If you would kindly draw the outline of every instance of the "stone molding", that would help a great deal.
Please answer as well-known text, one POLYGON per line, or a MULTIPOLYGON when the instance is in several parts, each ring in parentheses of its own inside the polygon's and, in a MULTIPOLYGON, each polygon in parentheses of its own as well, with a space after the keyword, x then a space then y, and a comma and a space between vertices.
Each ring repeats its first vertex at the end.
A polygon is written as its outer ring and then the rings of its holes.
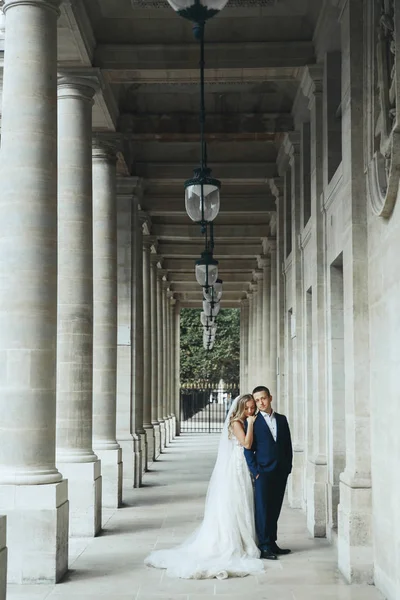
POLYGON ((381 4, 378 0, 369 0, 365 3, 364 14, 367 30, 364 55, 367 107, 366 132, 367 148, 366 152, 367 192, 370 205, 374 214, 386 218, 390 217, 396 202, 400 181, 400 37, 400 0, 394 0, 391 8, 382 13, 381 4))
POLYGON ((105 140, 96 136, 92 140, 92 160, 104 161, 109 163, 116 164, 117 160, 116 147, 115 143, 111 140, 105 140))
POLYGON ((21 6, 30 6, 54 11, 58 16, 60 13, 59 5, 61 4, 61 0, 4 0, 3 10, 4 15, 10 8, 21 6))

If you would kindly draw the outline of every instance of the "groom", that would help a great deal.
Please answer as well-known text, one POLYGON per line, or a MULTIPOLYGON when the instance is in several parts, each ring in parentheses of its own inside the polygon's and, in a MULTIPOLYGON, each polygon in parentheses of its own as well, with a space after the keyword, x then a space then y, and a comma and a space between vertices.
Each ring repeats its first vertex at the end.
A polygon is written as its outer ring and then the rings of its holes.
POLYGON ((261 551, 261 558, 276 560, 277 556, 290 553, 290 549, 280 549, 276 543, 277 535, 277 523, 280 513, 285 491, 287 479, 292 469, 292 446, 290 432, 286 417, 273 411, 271 406, 272 398, 268 388, 264 386, 258 386, 253 391, 253 396, 260 411, 254 423, 253 430, 253 444, 251 449, 245 449, 244 452, 249 469, 254 478, 255 486, 255 521, 259 547, 261 551))

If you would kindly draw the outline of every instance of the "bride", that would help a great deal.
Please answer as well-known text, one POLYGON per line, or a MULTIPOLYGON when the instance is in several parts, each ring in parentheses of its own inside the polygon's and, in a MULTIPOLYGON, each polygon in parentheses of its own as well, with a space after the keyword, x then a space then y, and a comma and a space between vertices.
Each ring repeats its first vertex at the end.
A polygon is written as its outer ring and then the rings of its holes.
POLYGON ((251 448, 253 437, 253 424, 255 419, 256 405, 252 395, 244 395, 235 399, 226 418, 221 436, 216 463, 209 483, 202 525, 185 541, 173 549, 153 551, 144 561, 149 566, 166 569, 169 576, 190 579, 225 578, 234 576, 239 577, 262 572, 263 566, 255 536, 253 490, 249 472, 244 456, 243 448, 251 448), (245 434, 244 421, 247 417, 248 428, 245 434))

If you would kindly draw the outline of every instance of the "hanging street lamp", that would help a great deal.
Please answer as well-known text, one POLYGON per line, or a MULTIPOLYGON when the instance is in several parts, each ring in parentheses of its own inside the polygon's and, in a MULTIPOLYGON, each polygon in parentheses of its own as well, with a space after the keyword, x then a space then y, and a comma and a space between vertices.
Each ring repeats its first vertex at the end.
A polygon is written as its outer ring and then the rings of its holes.
POLYGON ((196 279, 199 284, 200 285, 207 288, 215 284, 218 278, 218 261, 214 259, 211 253, 207 250, 202 253, 201 258, 196 261, 195 272, 196 279))
POLYGON ((213 285, 207 288, 205 287, 203 291, 204 298, 210 302, 217 302, 221 299, 222 295, 222 283, 223 283, 221 279, 217 279, 216 283, 213 285))

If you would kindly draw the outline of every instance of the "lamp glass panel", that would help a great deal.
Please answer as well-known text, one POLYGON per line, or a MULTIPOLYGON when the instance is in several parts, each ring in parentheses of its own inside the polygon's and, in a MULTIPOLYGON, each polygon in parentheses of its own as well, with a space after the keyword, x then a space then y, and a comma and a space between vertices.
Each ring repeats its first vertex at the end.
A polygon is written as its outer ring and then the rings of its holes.
POLYGON ((196 264, 195 270, 195 274, 197 282, 202 286, 206 286, 207 282, 207 270, 208 272, 208 285, 211 286, 215 283, 218 277, 218 266, 214 264, 209 264, 205 263, 196 264))
POLYGON ((204 208, 204 221, 209 222, 213 221, 218 214, 220 206, 220 197, 219 188, 213 185, 207 184, 196 184, 188 186, 185 190, 185 206, 187 214, 193 221, 198 222, 202 221, 202 208, 201 189, 203 186, 204 208))

